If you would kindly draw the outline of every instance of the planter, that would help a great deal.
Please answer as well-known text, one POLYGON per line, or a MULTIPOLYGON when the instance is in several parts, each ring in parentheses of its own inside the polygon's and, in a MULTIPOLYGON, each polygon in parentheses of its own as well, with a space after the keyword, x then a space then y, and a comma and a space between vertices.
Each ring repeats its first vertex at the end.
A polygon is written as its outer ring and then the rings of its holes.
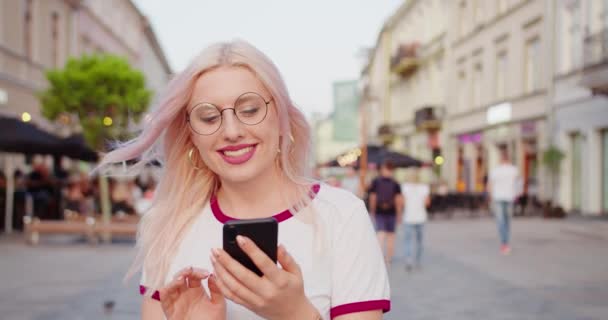
POLYGON ((547 201, 548 202, 545 202, 542 209, 544 219, 545 218, 555 218, 562 219, 566 217, 566 213, 561 206, 553 206, 551 202, 547 201))

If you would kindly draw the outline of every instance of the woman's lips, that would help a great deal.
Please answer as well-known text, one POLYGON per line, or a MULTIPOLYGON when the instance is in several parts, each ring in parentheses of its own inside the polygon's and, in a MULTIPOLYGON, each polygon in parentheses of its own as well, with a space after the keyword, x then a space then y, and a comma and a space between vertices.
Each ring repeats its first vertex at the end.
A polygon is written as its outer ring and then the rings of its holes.
POLYGON ((220 150, 218 152, 224 160, 230 164, 235 165, 243 164, 244 163, 251 159, 255 152, 257 145, 248 145, 250 146, 245 146, 241 148, 235 148, 231 147, 220 150))

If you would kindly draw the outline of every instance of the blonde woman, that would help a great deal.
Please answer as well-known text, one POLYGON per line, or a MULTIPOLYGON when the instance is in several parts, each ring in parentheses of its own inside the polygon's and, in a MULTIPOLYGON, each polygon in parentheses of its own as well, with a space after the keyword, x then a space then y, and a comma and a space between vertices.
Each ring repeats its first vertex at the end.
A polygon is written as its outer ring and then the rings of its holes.
POLYGON ((324 184, 320 185, 308 177, 310 131, 304 116, 295 106, 276 67, 264 54, 244 41, 215 44, 202 52, 189 66, 172 80, 141 135, 105 157, 102 165, 140 157, 144 161, 156 159, 162 163, 164 170, 156 190, 153 205, 143 217, 138 236, 139 253, 131 273, 143 268, 140 290, 143 294, 142 319, 341 319, 381 319, 383 313, 390 309, 389 288, 385 266, 370 219, 362 201, 349 193, 324 184), (221 249, 223 223, 233 219, 247 219, 273 216, 279 223, 278 264, 274 264, 250 239, 240 237, 239 244, 264 274, 262 278, 242 266, 221 249))

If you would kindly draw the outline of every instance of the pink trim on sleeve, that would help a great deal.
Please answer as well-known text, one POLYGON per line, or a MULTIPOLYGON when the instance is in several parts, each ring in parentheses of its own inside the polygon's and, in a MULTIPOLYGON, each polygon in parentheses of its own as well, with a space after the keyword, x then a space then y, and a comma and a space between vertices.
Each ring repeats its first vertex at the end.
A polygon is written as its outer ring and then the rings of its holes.
MULTIPOLYGON (((160 301, 160 295, 159 291, 155 291, 152 295, 152 299, 159 301, 160 301)), ((141 296, 142 295, 144 295, 148 289, 145 286, 141 285, 139 287, 141 296)))
POLYGON ((371 301, 365 301, 359 302, 340 305, 332 308, 331 307, 330 314, 331 319, 342 315, 351 313, 368 311, 381 309, 385 313, 391 310, 390 300, 373 300, 371 301))

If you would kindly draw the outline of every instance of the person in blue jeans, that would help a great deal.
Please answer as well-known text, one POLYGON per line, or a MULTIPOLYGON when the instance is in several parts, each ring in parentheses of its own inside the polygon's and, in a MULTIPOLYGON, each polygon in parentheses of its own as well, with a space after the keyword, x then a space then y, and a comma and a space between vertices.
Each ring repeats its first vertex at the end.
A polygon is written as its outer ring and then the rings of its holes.
POLYGON ((423 244, 424 226, 428 218, 427 208, 430 204, 430 189, 428 185, 420 182, 419 176, 416 170, 411 183, 403 183, 401 187, 405 200, 404 216, 403 220, 405 236, 406 269, 410 271, 413 266, 420 267, 423 253, 423 244), (414 245, 414 236, 416 240, 414 245), (415 250, 415 258, 413 255, 415 250))
POLYGON ((506 146, 500 146, 501 158, 500 164, 496 167, 490 170, 488 188, 490 199, 492 204, 491 208, 495 217, 499 234, 501 244, 500 251, 504 256, 510 254, 511 250, 510 242, 511 220, 514 204, 520 189, 520 182, 518 169, 510 161, 508 152, 506 146))
POLYGON ((403 210, 403 197, 399 183, 393 177, 393 171, 394 167, 391 161, 385 161, 380 168, 380 175, 373 180, 369 189, 370 201, 370 213, 375 224, 376 228, 378 241, 383 249, 385 260, 387 264, 391 264, 394 251, 395 233, 395 229, 396 225, 401 218, 401 214, 403 210), (386 251, 384 247, 386 241, 386 251))

